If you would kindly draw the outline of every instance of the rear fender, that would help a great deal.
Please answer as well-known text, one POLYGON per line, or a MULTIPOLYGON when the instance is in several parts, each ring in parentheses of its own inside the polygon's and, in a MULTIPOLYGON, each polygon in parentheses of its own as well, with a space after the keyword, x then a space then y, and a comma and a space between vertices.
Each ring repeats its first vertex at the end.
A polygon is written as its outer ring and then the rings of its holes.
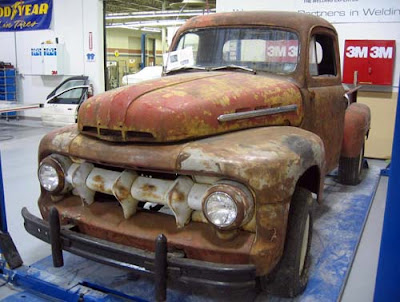
POLYGON ((357 103, 352 103, 347 109, 345 114, 344 131, 341 154, 341 157, 353 158, 358 156, 363 146, 365 137, 370 129, 370 120, 371 116, 369 107, 363 104, 357 103))

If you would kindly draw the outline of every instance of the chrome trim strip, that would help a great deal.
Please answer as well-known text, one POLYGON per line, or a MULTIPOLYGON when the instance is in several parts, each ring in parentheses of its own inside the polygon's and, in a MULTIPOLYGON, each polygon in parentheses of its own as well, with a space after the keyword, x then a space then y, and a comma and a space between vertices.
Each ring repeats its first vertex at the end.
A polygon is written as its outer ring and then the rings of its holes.
POLYGON ((279 107, 271 108, 242 112, 225 114, 221 115, 217 118, 219 122, 224 122, 243 119, 270 115, 287 112, 296 111, 298 107, 298 106, 294 104, 292 105, 283 106, 279 107))

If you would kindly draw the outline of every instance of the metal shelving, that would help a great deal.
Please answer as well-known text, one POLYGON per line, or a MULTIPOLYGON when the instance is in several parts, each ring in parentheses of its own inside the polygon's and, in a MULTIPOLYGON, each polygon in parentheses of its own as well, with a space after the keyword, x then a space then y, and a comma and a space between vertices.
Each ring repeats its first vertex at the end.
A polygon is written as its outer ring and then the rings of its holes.
MULTIPOLYGON (((16 86, 16 69, 9 65, 10 66, 5 65, 5 67, 0 67, 0 101, 12 102, 16 102, 17 98, 16 93, 17 93, 16 86)), ((10 118, 17 118, 17 112, 15 111, 3 113, 0 115, 8 120, 10 118)))

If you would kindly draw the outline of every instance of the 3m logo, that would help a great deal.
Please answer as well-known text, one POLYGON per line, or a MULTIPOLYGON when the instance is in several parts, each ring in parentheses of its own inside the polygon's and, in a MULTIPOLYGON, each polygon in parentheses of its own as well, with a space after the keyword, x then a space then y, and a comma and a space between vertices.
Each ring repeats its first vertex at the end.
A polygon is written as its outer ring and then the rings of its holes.
POLYGON ((298 47, 294 46, 287 47, 289 48, 287 49, 284 45, 283 47, 275 46, 269 46, 267 49, 267 55, 273 57, 283 57, 287 56, 292 57, 297 57, 298 51, 298 47))
POLYGON ((362 46, 348 46, 346 49, 346 57, 351 58, 364 58, 366 59, 370 57, 370 58, 377 59, 392 59, 393 57, 393 47, 375 46, 370 47, 366 46, 360 47, 362 46))
POLYGON ((265 55, 266 53, 265 61, 268 62, 292 63, 296 63, 298 55, 298 40, 274 40, 272 41, 265 41, 266 49, 265 55))
POLYGON ((370 57, 376 59, 374 58, 387 59, 392 59, 393 55, 393 47, 381 47, 375 46, 370 49, 370 57))
POLYGON ((367 58, 368 56, 368 47, 353 46, 349 46, 346 50, 346 57, 351 58, 367 58))

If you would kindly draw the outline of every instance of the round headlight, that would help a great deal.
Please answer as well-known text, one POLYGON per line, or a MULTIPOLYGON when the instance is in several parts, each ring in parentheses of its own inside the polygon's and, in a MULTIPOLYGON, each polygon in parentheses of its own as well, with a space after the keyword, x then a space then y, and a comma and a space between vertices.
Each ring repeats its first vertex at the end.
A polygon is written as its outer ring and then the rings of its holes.
POLYGON ((53 194, 58 194, 67 192, 70 188, 69 184, 65 180, 65 172, 71 164, 71 161, 67 157, 55 154, 53 154, 43 159, 40 164, 38 171, 38 175, 39 181, 43 189, 53 194))
POLYGON ((56 168, 49 164, 45 163, 43 163, 40 167, 38 173, 39 180, 42 187, 46 190, 50 192, 57 191, 55 190, 59 187, 60 181, 60 179, 58 174, 56 168))
POLYGON ((233 224, 235 221, 238 213, 237 212, 238 210, 235 201, 227 193, 221 192, 216 192, 210 194, 205 201, 205 213, 208 220, 212 223, 218 227, 223 228, 227 227, 233 224))
POLYGON ((223 180, 208 189, 203 200, 203 212, 207 220, 220 230, 232 230, 241 226, 249 221, 253 215, 254 211, 254 201, 251 192, 243 185, 235 181, 223 180))

